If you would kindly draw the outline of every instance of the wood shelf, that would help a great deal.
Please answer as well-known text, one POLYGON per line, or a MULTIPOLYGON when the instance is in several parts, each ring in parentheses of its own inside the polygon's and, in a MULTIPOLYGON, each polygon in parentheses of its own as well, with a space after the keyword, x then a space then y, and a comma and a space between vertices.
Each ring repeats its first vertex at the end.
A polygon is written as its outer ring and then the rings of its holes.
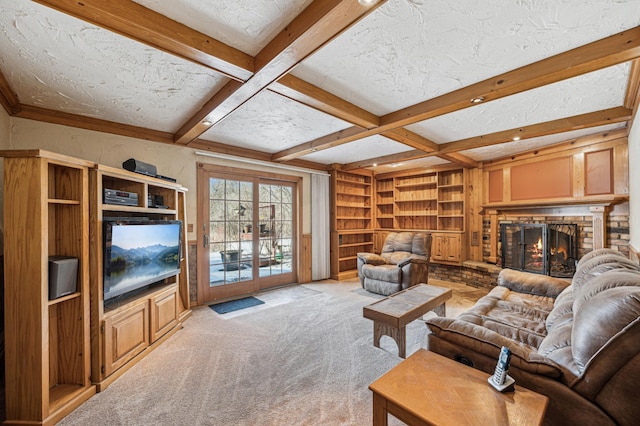
POLYGON ((7 369, 6 374, 6 424, 54 424, 96 393, 95 387, 90 381, 90 343, 89 322, 90 314, 88 200, 88 170, 94 163, 40 150, 3 151, 5 176, 3 193, 6 201, 4 214, 5 282, 5 345, 7 369), (56 255, 78 258, 78 271, 75 293, 58 298, 49 294, 49 272, 48 257, 56 255))
POLYGON ((356 252, 361 251, 370 251, 373 247, 373 193, 380 194, 372 189, 375 182, 371 173, 364 173, 332 171, 331 176, 332 203, 331 210, 331 276, 335 279, 341 279, 353 274, 357 261, 356 252))
POLYGON ((48 199, 48 203, 51 204, 73 205, 80 205, 80 201, 76 200, 58 199, 48 199))
POLYGON ((465 195, 464 190, 466 177, 464 168, 453 168, 453 169, 419 172, 403 172, 386 174, 377 177, 377 183, 378 187, 382 184, 385 188, 394 187, 393 201, 388 197, 378 197, 376 205, 376 229, 392 228, 398 230, 426 230, 430 231, 447 230, 464 231, 465 195), (388 210, 390 203, 394 204, 392 212, 388 210), (406 189, 415 189, 410 192, 406 189), (461 216, 462 221, 458 220, 461 216))
POLYGON ((49 306, 64 302, 71 299, 78 298, 82 296, 82 293, 78 292, 77 292, 55 299, 47 301, 49 306))

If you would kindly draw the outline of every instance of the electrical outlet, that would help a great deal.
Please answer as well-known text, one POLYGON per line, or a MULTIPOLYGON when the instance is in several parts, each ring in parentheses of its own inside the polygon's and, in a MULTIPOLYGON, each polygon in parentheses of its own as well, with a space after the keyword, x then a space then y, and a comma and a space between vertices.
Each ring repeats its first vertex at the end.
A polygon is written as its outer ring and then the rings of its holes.
POLYGON ((191 233, 192 232, 194 231, 194 227, 192 223, 188 224, 187 225, 187 231, 191 233))

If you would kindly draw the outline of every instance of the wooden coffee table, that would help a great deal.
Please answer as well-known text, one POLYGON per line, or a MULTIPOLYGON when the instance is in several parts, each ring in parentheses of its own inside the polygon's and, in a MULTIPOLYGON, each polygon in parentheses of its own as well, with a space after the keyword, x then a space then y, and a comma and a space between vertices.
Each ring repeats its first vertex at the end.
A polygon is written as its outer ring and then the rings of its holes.
POLYGON ((409 425, 542 425, 548 401, 547 397, 516 385, 514 391, 501 393, 494 389, 487 381, 490 375, 424 349, 420 349, 369 386, 373 394, 373 426, 386 426, 389 413, 409 425))
POLYGON ((373 342, 375 347, 380 347, 380 338, 384 335, 390 336, 396 342, 398 349, 398 355, 402 358, 406 358, 406 325, 430 311, 434 311, 438 316, 446 316, 445 302, 452 297, 452 289, 424 284, 418 284, 362 308, 364 317, 373 320, 373 342))

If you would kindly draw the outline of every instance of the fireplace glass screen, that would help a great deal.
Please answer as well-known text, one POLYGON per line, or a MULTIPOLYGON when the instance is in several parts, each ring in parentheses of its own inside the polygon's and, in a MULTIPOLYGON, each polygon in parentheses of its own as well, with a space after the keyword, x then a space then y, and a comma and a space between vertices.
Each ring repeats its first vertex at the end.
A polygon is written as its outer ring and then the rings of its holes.
POLYGON ((558 277, 572 277, 575 271, 575 265, 577 257, 577 224, 522 224, 506 223, 501 225, 502 262, 503 267, 558 277))

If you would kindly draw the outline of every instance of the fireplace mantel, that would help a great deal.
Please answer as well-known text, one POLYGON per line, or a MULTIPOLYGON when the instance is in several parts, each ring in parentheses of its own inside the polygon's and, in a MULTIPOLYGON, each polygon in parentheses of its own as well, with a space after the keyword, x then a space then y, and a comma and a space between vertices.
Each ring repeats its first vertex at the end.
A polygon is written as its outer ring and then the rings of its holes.
POLYGON ((535 200, 527 200, 493 203, 489 203, 482 205, 482 210, 492 212, 492 211, 501 212, 505 211, 538 208, 569 207, 578 206, 596 206, 609 207, 629 200, 629 195, 616 195, 606 194, 608 195, 588 196, 577 198, 559 198, 535 200))
POLYGON ((542 211, 548 209, 556 209, 560 210, 570 208, 579 207, 583 209, 588 209, 589 213, 592 217, 593 225, 593 249, 604 248, 606 243, 606 216, 612 206, 628 201, 629 195, 607 194, 606 195, 588 196, 577 198, 562 198, 535 200, 516 201, 495 203, 489 203, 482 205, 483 213, 490 215, 490 253, 489 262, 496 263, 498 256, 498 216, 501 214, 506 214, 525 211, 542 211))

